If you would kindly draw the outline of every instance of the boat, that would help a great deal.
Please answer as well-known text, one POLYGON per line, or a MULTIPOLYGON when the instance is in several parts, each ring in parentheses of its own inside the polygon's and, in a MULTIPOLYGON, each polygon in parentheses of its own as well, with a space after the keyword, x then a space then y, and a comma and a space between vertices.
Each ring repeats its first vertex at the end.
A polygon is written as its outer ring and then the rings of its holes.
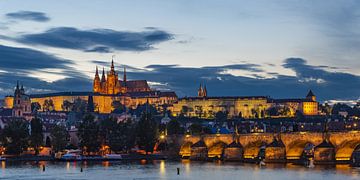
POLYGON ((68 154, 64 154, 60 159, 60 160, 69 161, 80 161, 82 160, 82 156, 74 153, 66 153, 68 154))
POLYGON ((122 160, 123 158, 121 154, 107 154, 103 157, 106 159, 111 160, 122 160))

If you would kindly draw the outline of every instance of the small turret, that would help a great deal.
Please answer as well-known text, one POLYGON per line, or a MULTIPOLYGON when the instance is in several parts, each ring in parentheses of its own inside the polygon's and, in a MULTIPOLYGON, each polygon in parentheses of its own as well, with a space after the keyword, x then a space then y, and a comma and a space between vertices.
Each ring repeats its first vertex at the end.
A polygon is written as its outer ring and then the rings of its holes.
POLYGON ((99 76, 98 71, 98 67, 96 67, 96 71, 94 80, 93 85, 93 91, 96 92, 100 92, 101 90, 101 85, 99 76))
POLYGON ((125 86, 126 84, 127 79, 126 72, 126 67, 124 65, 124 70, 123 79, 125 86))
POLYGON ((202 84, 200 84, 198 91, 198 97, 203 97, 203 91, 202 84))
POLYGON ((316 101, 316 97, 312 91, 313 90, 309 90, 308 95, 307 93, 306 99, 314 101, 316 101))

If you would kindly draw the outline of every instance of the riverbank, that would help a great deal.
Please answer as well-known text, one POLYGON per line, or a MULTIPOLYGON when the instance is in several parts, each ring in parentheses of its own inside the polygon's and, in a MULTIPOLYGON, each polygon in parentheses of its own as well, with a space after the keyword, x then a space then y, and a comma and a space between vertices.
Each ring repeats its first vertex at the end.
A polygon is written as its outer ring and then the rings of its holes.
POLYGON ((126 161, 147 160, 160 160, 175 159, 173 158, 168 158, 167 156, 158 154, 142 155, 144 154, 124 154, 120 156, 122 157, 120 158, 109 158, 101 156, 81 156, 81 158, 77 159, 69 159, 67 160, 63 159, 59 159, 52 156, 28 156, 30 155, 24 156, 8 156, 1 159, 1 161, 13 162, 20 161, 126 161))

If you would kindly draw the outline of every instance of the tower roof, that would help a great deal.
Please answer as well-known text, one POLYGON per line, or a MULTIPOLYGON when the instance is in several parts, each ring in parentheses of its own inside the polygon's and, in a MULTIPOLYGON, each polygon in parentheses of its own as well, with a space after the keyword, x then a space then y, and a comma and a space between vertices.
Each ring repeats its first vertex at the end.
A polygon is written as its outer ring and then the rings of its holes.
POLYGON ((313 92, 311 91, 313 90, 309 90, 309 91, 306 97, 310 97, 315 96, 313 92))

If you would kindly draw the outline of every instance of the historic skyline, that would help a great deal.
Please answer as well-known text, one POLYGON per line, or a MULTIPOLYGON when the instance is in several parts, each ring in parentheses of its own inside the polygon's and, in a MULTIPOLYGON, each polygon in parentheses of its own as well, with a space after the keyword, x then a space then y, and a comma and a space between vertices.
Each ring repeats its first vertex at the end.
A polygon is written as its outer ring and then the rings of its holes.
POLYGON ((144 1, 121 2, 115 1, 97 1, 90 3, 83 1, 72 2, 72 6, 68 8, 68 2, 40 2, 0 1, 1 12, 0 17, 0 97, 12 94, 15 81, 20 80, 32 94, 53 91, 76 91, 84 89, 91 89, 95 65, 108 68, 110 58, 114 54, 117 69, 123 64, 127 65, 128 79, 147 79, 152 87, 165 90, 175 90, 179 96, 194 95, 198 92, 193 90, 201 83, 206 83, 210 95, 269 95, 280 98, 304 96, 308 89, 313 89, 320 101, 329 100, 355 100, 359 98, 358 88, 360 87, 359 69, 360 65, 358 61, 359 34, 356 30, 359 23, 359 5, 357 1, 337 1, 308 3, 279 1, 263 1, 241 2, 234 1, 224 4, 219 1, 190 1, 176 2, 154 1, 150 2, 144 1))

